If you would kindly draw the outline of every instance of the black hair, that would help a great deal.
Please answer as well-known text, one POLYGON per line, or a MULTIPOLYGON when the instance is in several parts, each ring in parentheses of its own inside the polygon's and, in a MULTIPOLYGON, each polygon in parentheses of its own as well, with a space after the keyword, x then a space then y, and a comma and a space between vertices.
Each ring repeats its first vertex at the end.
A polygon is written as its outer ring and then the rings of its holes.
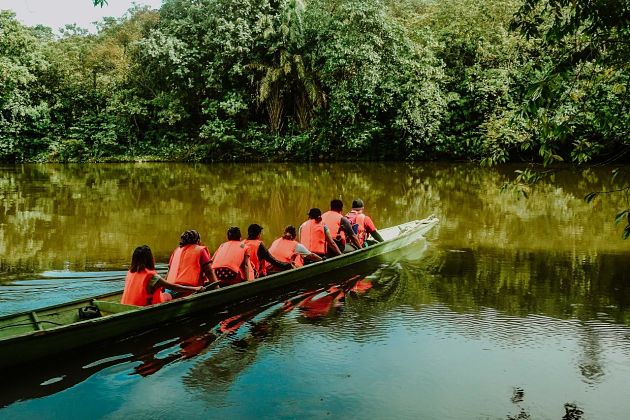
POLYGON ((352 201, 352 208, 355 209, 359 209, 364 208, 364 204, 362 199, 358 198, 352 201))
POLYGON ((143 245, 136 248, 133 253, 132 258, 131 265, 129 271, 133 273, 142 271, 146 269, 155 269, 155 265, 154 260, 151 249, 147 245, 143 245))
POLYGON ((180 246, 181 247, 192 244, 197 244, 201 241, 200 234, 195 230, 190 230, 183 232, 180 237, 179 247, 180 246))
POLYGON ((332 199, 330 203, 330 209, 334 211, 339 211, 340 213, 343 209, 343 204, 342 200, 338 199, 332 199))
POLYGON ((239 227, 230 227, 227 232, 227 239, 230 240, 241 240, 241 232, 239 227))
POLYGON ((287 225, 284 231, 283 238, 293 240, 295 239, 297 235, 296 228, 292 225, 287 225))
POLYGON ((256 239, 261 233, 263 229, 261 225, 255 224, 250 224, 248 228, 248 239, 256 239))
POLYGON ((321 220, 322 213, 320 209, 318 208, 311 208, 308 213, 309 220, 310 219, 314 219, 318 221, 321 220))

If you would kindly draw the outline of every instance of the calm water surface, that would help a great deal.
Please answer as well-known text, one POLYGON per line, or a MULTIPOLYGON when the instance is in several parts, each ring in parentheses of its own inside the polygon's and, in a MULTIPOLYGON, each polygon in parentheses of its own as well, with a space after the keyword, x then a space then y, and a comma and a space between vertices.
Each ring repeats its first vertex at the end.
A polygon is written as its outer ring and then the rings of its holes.
POLYGON ((620 240, 621 228, 612 222, 617 210, 627 207, 623 197, 609 197, 591 206, 581 199, 589 191, 609 188, 610 167, 580 172, 561 171, 523 199, 499 190, 517 167, 486 169, 470 165, 421 164, 239 165, 122 164, 118 165, 33 165, 0 167, 0 315, 119 289, 134 246, 150 244, 162 270, 182 231, 195 227, 212 250, 222 241, 229 226, 264 225, 264 239, 269 245, 287 223, 300 224, 310 206, 326 207, 331 198, 340 197, 348 204, 359 195, 378 226, 388 226, 434 214, 441 220, 425 241, 385 258, 355 266, 313 282, 227 307, 224 311, 199 316, 75 353, 62 360, 48 360, 23 371, 3 374, 0 395, 0 418, 308 418, 561 419, 568 413, 582 419, 626 419, 630 410, 630 279, 628 243, 620 240))

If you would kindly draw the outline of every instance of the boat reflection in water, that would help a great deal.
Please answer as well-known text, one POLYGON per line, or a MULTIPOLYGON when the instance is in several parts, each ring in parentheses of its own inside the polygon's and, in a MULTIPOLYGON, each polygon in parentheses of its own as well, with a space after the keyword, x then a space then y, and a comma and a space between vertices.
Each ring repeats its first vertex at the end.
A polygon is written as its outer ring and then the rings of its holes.
MULTIPOLYGON (((226 308, 217 315, 187 318, 176 323, 116 340, 105 345, 90 346, 68 353, 54 363, 43 361, 7 373, 13 385, 0 393, 0 407, 5 407, 15 402, 52 395, 79 384, 103 370, 114 367, 133 376, 148 377, 158 372, 166 366, 193 359, 192 369, 183 379, 186 385, 208 392, 209 388, 227 390, 236 375, 257 358, 255 348, 266 340, 271 340, 281 325, 280 319, 291 312, 310 320, 322 318, 332 314, 343 305, 345 295, 349 293, 358 296, 369 289, 363 275, 357 275, 345 269, 332 277, 333 284, 309 282, 311 289, 286 290, 249 300, 226 308)), ((374 266, 369 264, 364 268, 370 269, 374 266)))
POLYGON ((623 398, 630 358, 630 274, 624 265, 627 255, 600 253, 591 256, 555 250, 534 252, 506 247, 455 247, 451 243, 422 250, 422 246, 405 248, 405 253, 385 261, 373 261, 341 271, 331 276, 227 307, 219 314, 198 316, 159 330, 154 330, 71 356, 66 361, 11 375, 11 388, 0 393, 2 405, 12 404, 0 413, 15 417, 19 408, 35 410, 68 401, 78 395, 99 405, 102 394, 110 395, 119 417, 154 413, 142 398, 167 388, 176 396, 167 395, 162 418, 202 412, 211 417, 254 417, 253 410, 276 417, 359 416, 407 418, 412 411, 424 418, 481 418, 535 419, 542 418, 624 418, 629 403, 623 398), (392 388, 392 375, 400 386, 392 388), (39 398, 56 392, 54 398, 39 398), (395 396, 399 405, 390 404, 395 396))
POLYGON ((199 360, 183 378, 184 384, 192 390, 196 390, 199 397, 216 406, 227 404, 225 397, 234 384, 235 378, 258 358, 258 349, 261 345, 272 346, 280 335, 290 334, 292 330, 288 326, 288 319, 293 318, 298 322, 304 321, 325 324, 327 318, 337 316, 346 302, 346 295, 358 297, 368 291, 372 282, 365 280, 365 275, 350 275, 349 277, 336 281, 333 285, 326 284, 292 294, 280 302, 271 303, 259 311, 252 311, 236 315, 226 319, 218 325, 218 329, 223 335, 200 354, 199 360))

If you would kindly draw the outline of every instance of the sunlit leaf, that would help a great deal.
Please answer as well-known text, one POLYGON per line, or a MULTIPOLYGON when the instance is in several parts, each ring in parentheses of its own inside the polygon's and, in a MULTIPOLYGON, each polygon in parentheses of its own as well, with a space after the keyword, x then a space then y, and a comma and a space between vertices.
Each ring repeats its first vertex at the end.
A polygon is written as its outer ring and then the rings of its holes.
POLYGON ((584 197, 584 199, 587 203, 591 203, 599 194, 598 192, 592 192, 588 194, 584 197))
POLYGON ((621 173, 622 172, 619 167, 612 170, 611 184, 612 183, 614 183, 617 178, 621 173))
POLYGON ((618 224, 623 220, 626 214, 628 214, 629 210, 627 209, 619 213, 615 216, 615 223, 618 224))

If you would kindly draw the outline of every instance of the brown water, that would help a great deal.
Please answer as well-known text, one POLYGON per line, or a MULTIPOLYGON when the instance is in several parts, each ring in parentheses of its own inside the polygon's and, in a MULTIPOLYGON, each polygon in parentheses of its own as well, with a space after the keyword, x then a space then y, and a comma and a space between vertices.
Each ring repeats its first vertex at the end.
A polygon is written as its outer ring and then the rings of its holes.
POLYGON ((630 379, 630 282, 628 242, 620 240, 622 227, 612 223, 616 211, 626 207, 625 197, 612 196, 589 206, 581 198, 590 191, 610 188, 610 167, 578 172, 563 171, 544 181, 525 200, 499 190, 517 167, 481 168, 470 164, 358 164, 320 165, 186 165, 182 164, 34 165, 0 167, 0 315, 118 289, 135 245, 150 244, 162 269, 183 230, 196 228, 212 251, 223 240, 228 226, 264 225, 264 238, 268 245, 288 223, 299 225, 313 205, 325 209, 331 198, 341 198, 347 204, 361 196, 377 226, 387 226, 435 214, 441 222, 428 236, 428 241, 386 260, 360 265, 301 289, 291 290, 167 329, 128 338, 107 349, 96 349, 75 360, 41 369, 19 380, 1 402, 0 416, 21 417, 174 417, 262 417, 479 418, 562 418, 568 409, 589 419, 624 418, 630 409, 626 389, 630 379), (366 291, 349 291, 363 277, 373 286, 366 291), (227 332, 221 327, 231 315, 237 320, 235 330, 227 332), (316 301, 318 305, 290 305, 304 299, 316 301))

